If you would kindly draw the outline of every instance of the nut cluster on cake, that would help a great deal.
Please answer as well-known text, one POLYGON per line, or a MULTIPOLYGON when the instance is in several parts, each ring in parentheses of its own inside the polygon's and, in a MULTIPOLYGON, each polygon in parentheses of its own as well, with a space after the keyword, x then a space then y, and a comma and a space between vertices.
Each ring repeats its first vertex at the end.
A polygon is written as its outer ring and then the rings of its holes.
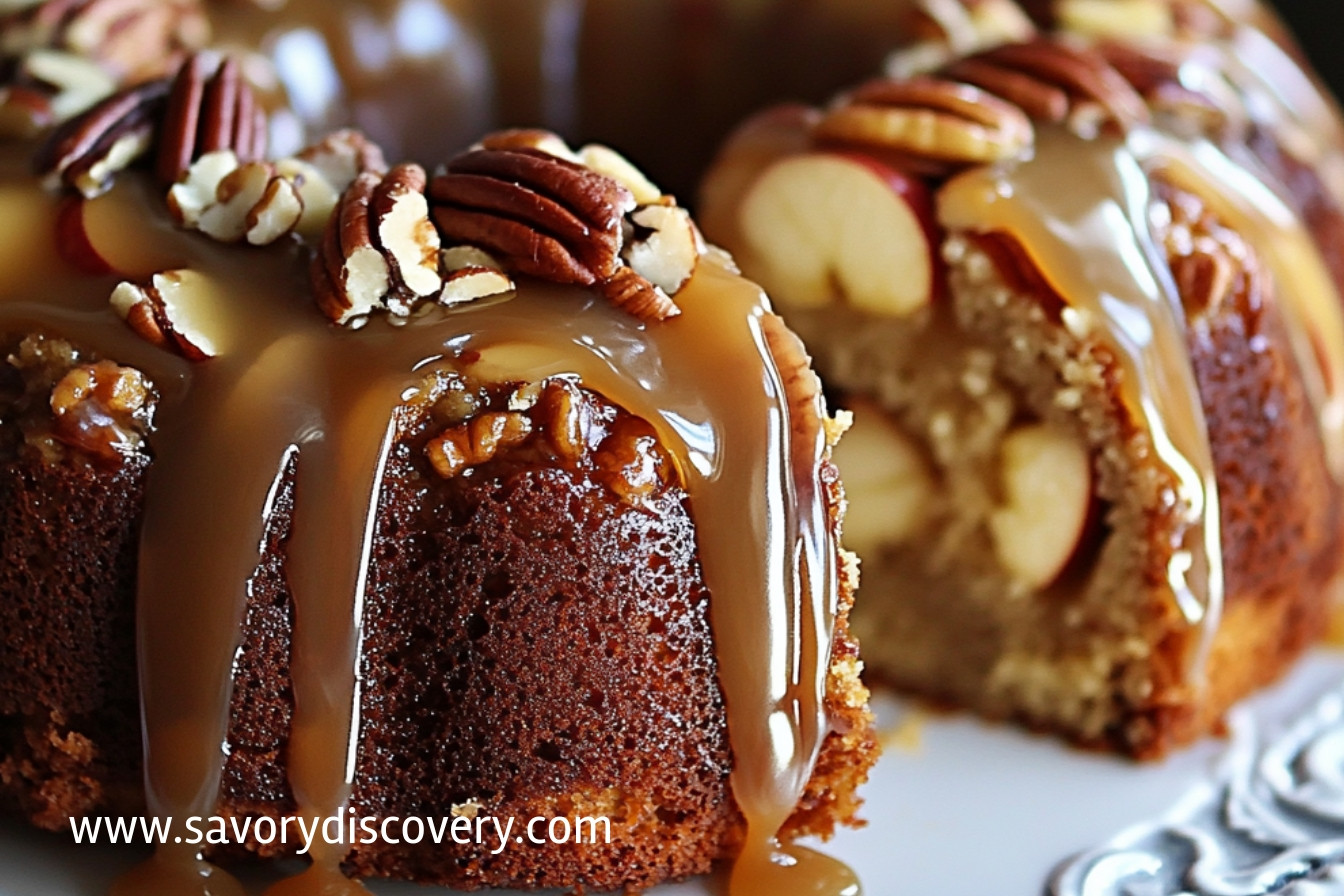
MULTIPOLYGON (((267 246, 293 237, 300 251, 310 253, 311 286, 318 309, 338 325, 360 328, 376 313, 403 319, 430 305, 447 306, 513 292, 515 275, 594 288, 641 321, 657 322, 679 314, 674 296, 689 280, 705 247, 691 216, 620 155, 602 145, 573 150, 549 131, 520 130, 495 133, 432 173, 414 162, 389 166, 378 147, 355 131, 339 131, 288 158, 267 159, 267 114, 236 60, 206 50, 182 55, 176 70, 115 89, 59 124, 41 144, 33 163, 51 185, 93 198, 110 188, 117 173, 147 157, 160 182, 168 188, 168 208, 178 224, 222 242, 267 246)), ((189 272, 164 272, 151 283, 122 283, 112 304, 147 339, 197 361, 213 354, 175 315, 172 293, 191 288, 189 272)))

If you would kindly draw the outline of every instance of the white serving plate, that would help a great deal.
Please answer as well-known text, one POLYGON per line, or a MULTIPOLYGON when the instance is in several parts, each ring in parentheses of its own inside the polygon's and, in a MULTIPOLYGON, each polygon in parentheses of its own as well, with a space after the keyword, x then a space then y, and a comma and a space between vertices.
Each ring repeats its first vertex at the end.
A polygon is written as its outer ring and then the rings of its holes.
MULTIPOLYGON (((1072 750, 1051 740, 957 715, 930 715, 890 697, 878 699, 879 718, 891 744, 866 789, 868 827, 842 833, 823 848, 857 870, 867 895, 939 894, 943 896, 1039 896, 1050 891, 1052 876, 1068 858, 1101 846, 1121 834, 1139 844, 1157 840, 1173 847, 1165 857, 1146 850, 1117 851, 1095 864, 1087 885, 1060 882, 1060 896, 1157 896, 1189 888, 1198 893, 1291 893, 1298 896, 1344 893, 1344 875, 1331 879, 1327 866, 1344 863, 1344 697, 1320 711, 1322 698, 1344 690, 1344 653, 1317 650, 1283 683, 1248 702, 1238 713, 1231 739, 1208 739, 1158 764, 1144 764, 1072 750), (1313 711, 1326 717, 1297 740, 1312 739, 1312 747, 1286 764, 1304 790, 1342 810, 1333 818, 1323 809, 1306 834, 1283 829, 1291 823, 1256 817, 1262 839, 1297 839, 1293 850, 1268 845, 1248 859, 1260 874, 1247 872, 1237 851, 1209 856, 1213 867, 1187 873, 1190 837, 1161 836, 1161 819, 1180 816, 1196 838, 1222 825, 1222 804, 1200 810, 1234 764, 1251 777, 1274 773, 1274 756, 1261 752, 1296 720, 1311 722, 1313 711), (1281 887, 1299 873, 1325 881, 1281 887), (1117 867, 1135 873, 1121 882, 1117 867), (1175 889, 1163 879, 1184 880, 1175 889)), ((0 823, 0 893, 4 896, 103 896, 110 881, 144 855, 134 848, 82 846, 5 821, 0 823)), ((650 896, 703 896, 723 890, 705 879, 656 889, 650 896)), ((374 883, 370 888, 381 896, 448 896, 448 891, 405 884, 374 883)), ((245 879, 258 895, 273 877, 261 872, 245 879)))

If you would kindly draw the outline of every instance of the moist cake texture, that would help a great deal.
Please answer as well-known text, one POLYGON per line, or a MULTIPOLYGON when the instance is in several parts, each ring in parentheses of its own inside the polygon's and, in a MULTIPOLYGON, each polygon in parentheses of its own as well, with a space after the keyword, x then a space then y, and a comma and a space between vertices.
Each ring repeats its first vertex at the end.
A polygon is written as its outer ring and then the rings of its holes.
POLYGON ((850 478, 849 540, 863 558, 866 607, 856 620, 872 673, 909 691, 1058 733, 1077 742, 1150 758, 1216 728, 1230 703, 1275 678, 1325 629, 1340 571, 1341 395, 1344 343, 1340 298, 1341 127, 1332 103, 1302 70, 1284 32, 1259 8, 1234 15, 1225 3, 1145 4, 1142 21, 1084 2, 923 4, 916 23, 928 39, 891 57, 888 77, 854 87, 825 108, 784 107, 759 114, 727 141, 701 190, 705 229, 769 289, 812 350, 837 402, 857 412, 853 437, 837 459, 850 478))

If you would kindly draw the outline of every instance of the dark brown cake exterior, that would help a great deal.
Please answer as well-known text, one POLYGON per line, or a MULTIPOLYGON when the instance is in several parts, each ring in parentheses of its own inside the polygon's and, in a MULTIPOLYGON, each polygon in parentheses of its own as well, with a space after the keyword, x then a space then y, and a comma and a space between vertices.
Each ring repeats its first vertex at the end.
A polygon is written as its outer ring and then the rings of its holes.
MULTIPOLYGON (((701 874, 734 849, 742 824, 727 789, 732 762, 702 580, 684 490, 667 484, 645 505, 627 503, 592 457, 566 468, 545 445, 551 430, 539 420, 533 441, 478 469, 475 477, 444 480, 424 457, 433 420, 421 410, 405 412, 379 512, 376 580, 365 612, 363 728, 351 807, 358 817, 448 817, 471 806, 505 817, 608 817, 613 828, 610 843, 537 845, 497 852, 487 844, 359 848, 346 859, 350 873, 418 880, 457 887, 577 885, 603 890, 701 874)), ((133 626, 137 515, 148 458, 140 454, 113 463, 53 439, 39 396, 54 384, 51 367, 11 368, 12 390, 5 420, 25 419, 27 438, 12 439, 5 465, 7 578, 3 600, 5 631, 28 633, 3 643, 5 747, 0 775, 7 801, 40 827, 68 831, 70 818, 143 812, 133 626), (115 520, 114 529, 90 528, 93 520, 115 520)), ((288 660, 294 611, 284 580, 284 550, 293 502, 292 464, 281 475, 263 561, 253 579, 235 680, 220 808, 222 815, 282 817, 296 809, 284 767, 292 709, 288 660)), ((876 748, 857 682, 834 679, 835 733, 796 829, 822 834, 849 817, 851 790, 876 748)), ((637 419, 584 391, 585 410, 618 431, 640 430, 637 419)), ((854 647, 841 630, 836 649, 837 670, 854 659, 854 647)), ((227 848, 274 856, 277 846, 252 842, 227 848)), ((46 354, 69 357, 68 346, 41 339, 46 354)), ((495 390, 493 400, 505 406, 510 390, 495 390)))

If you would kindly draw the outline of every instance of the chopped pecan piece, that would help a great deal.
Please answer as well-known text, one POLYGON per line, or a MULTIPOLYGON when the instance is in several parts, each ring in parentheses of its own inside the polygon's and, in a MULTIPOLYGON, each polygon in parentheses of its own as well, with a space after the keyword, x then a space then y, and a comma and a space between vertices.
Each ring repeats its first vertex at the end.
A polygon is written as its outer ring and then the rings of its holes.
POLYGON ((681 311, 667 293, 630 268, 623 266, 599 286, 606 298, 619 308, 642 320, 659 321, 678 315, 681 311))
POLYGON ((267 136, 267 118, 236 59, 229 57, 220 60, 212 54, 196 53, 182 65, 174 79, 166 110, 156 164, 157 175, 164 184, 174 184, 196 160, 211 152, 230 149, 241 163, 262 160, 265 155, 267 136))
POLYGON ((219 150, 205 155, 194 163, 168 193, 168 207, 179 225, 200 231, 223 243, 245 240, 252 245, 267 245, 294 231, 303 219, 305 206, 299 172, 287 177, 278 166, 265 162, 240 163, 231 150, 219 150))
POLYGON ((1025 42, 1001 45, 955 62, 943 69, 945 76, 974 85, 1019 107, 1034 119, 1054 123, 1067 123, 1077 131, 1092 134, 1109 124, 1123 131, 1148 121, 1148 110, 1139 94, 1098 52, 1074 48, 1056 39, 1044 37, 1025 42))
POLYGON ((674 466, 658 439, 655 430, 647 421, 630 414, 620 414, 593 456, 598 469, 597 478, 627 504, 638 505, 653 497, 665 488, 673 478, 674 466))
POLYGON ((910 43, 899 48, 888 57, 884 69, 892 78, 905 78, 933 71, 954 58, 1005 42, 1025 40, 1034 35, 1036 29, 1030 19, 1014 0, 928 0, 910 4, 904 16, 902 33, 911 39, 910 43))
POLYGON ((439 300, 441 304, 451 305, 511 292, 516 288, 513 281, 487 253, 470 246, 457 246, 442 250, 439 260, 444 280, 439 300))
POLYGON ((13 74, 0 89, 0 134, 23 138, 35 136, 43 130, 83 112, 112 93, 117 86, 113 77, 102 68, 88 59, 64 51, 40 49, 30 52, 15 62, 13 74))
POLYGON ((429 217, 429 208, 425 193, 427 174, 419 165, 402 163, 391 169, 378 185, 371 198, 370 209, 375 225, 375 238, 390 263, 391 271, 400 288, 414 298, 431 297, 442 288, 443 280, 439 271, 440 242, 438 233, 429 217))
POLYGON ((576 464, 589 454, 591 441, 596 427, 593 413, 585 393, 573 382, 563 379, 556 379, 548 383, 539 398, 536 407, 550 446, 557 456, 572 464, 576 464))
POLYGON ((520 412, 486 412, 474 417, 467 422, 448 429, 429 442, 426 451, 434 470, 445 478, 453 478, 474 467, 491 460, 500 450, 518 445, 532 433, 532 423, 529 417, 520 412))
POLYGON ((311 275, 319 306, 335 323, 360 327, 374 311, 387 311, 405 317, 418 300, 437 297, 444 284, 440 271, 440 247, 438 234, 431 223, 423 189, 428 177, 417 164, 398 165, 382 177, 368 170, 358 175, 342 196, 335 213, 330 217, 311 275))
POLYGON ((215 356, 219 351, 205 332, 193 325, 210 298, 200 275, 191 271, 169 271, 154 275, 149 284, 122 282, 111 292, 110 303, 115 312, 124 319, 133 331, 150 343, 178 354, 190 361, 203 361, 215 356))
POLYGON ((96 196, 109 186, 112 175, 124 168, 150 148, 155 126, 167 102, 169 81, 156 80, 121 90, 57 128, 38 151, 34 160, 35 169, 51 182, 75 188, 88 197, 96 196))
POLYGON ((1030 121, 1020 108, 972 85, 935 77, 919 77, 901 81, 874 80, 841 97, 816 125, 813 134, 823 143, 853 144, 890 151, 931 174, 948 173, 962 167, 1020 157, 1032 147, 1035 135, 1030 121))
POLYGON ((138 370, 103 360, 75 365, 53 386, 49 402, 54 419, 53 435, 62 443, 108 461, 116 461, 140 451, 152 416, 154 397, 148 382, 138 370))
POLYGON ((186 52, 204 45, 209 36, 208 21, 200 0, 41 0, 0 16, 0 53, 17 57, 39 49, 64 50, 95 62, 124 83, 159 77, 173 70, 186 52))
POLYGON ((299 152, 296 158, 316 169, 337 192, 343 192, 361 174, 367 172, 381 176, 387 173, 388 167, 381 148, 359 131, 346 129, 331 133, 320 142, 299 152))

